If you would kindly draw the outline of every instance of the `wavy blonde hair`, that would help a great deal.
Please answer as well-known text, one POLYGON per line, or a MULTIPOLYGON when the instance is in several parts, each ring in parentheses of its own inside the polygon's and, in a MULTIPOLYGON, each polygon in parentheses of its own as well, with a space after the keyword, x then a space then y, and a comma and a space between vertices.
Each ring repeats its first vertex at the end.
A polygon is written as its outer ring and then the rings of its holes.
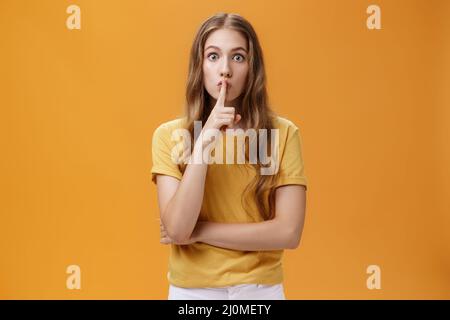
MULTIPOLYGON (((246 39, 249 53, 248 57, 249 69, 245 88, 240 97, 242 102, 239 111, 241 115, 244 128, 252 128, 256 130, 267 129, 268 134, 265 145, 267 155, 271 149, 271 131, 274 127, 273 123, 276 116, 269 106, 266 85, 266 76, 262 50, 256 34, 250 23, 240 15, 227 13, 218 13, 204 21, 198 30, 191 48, 187 82, 185 107, 186 113, 186 128, 191 134, 191 146, 193 146, 194 138, 194 121, 202 121, 202 126, 206 123, 212 108, 209 95, 204 86, 202 66, 203 66, 204 46, 209 35, 216 30, 223 28, 228 28, 240 32, 246 39)), ((255 202, 260 215, 265 220, 269 220, 275 217, 275 184, 280 172, 273 175, 261 175, 259 170, 267 165, 258 162, 251 165, 256 171, 255 177, 245 188, 241 201, 244 209, 248 214, 248 196, 252 197, 255 202)), ((248 142, 246 138, 245 160, 249 160, 248 142)), ((187 164, 183 163, 180 166, 183 173, 187 164)), ((257 133, 257 145, 259 149, 259 137, 257 133)))

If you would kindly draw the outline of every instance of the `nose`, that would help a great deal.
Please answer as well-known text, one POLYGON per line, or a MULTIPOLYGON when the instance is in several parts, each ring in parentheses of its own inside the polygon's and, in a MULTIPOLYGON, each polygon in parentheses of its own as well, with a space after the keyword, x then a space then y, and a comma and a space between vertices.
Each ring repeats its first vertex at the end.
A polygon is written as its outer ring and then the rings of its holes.
POLYGON ((225 60, 224 58, 224 62, 221 68, 220 76, 230 78, 232 74, 231 75, 231 71, 229 65, 226 58, 225 60))
POLYGON ((230 78, 231 77, 231 73, 229 72, 221 72, 221 77, 225 77, 230 78))

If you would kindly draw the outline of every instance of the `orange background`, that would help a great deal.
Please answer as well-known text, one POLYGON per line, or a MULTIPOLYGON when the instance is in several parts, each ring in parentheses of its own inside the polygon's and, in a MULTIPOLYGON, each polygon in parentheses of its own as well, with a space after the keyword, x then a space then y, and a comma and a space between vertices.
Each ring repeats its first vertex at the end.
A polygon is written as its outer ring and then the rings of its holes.
POLYGON ((284 264, 286 298, 291 299, 336 299, 450 298, 450 129, 450 2, 445 0, 347 1, 224 1, 110 1, 2 0, 0 4, 0 134, 1 144, 0 299, 166 299, 168 286, 166 275, 170 247, 159 243, 158 207, 155 188, 150 179, 152 133, 159 124, 181 115, 189 52, 196 30, 207 17, 219 11, 240 13, 252 23, 260 38, 266 61, 269 95, 275 111, 296 123, 301 129, 306 174, 309 180, 305 229, 299 249, 285 251, 284 264), (374 3, 381 7, 382 30, 367 30, 365 8, 374 3), (81 30, 66 29, 67 8, 71 3, 81 7, 81 30), (81 290, 68 290, 66 268, 73 263, 81 267, 81 290), (366 269, 371 263, 381 267, 381 290, 368 290, 366 269))

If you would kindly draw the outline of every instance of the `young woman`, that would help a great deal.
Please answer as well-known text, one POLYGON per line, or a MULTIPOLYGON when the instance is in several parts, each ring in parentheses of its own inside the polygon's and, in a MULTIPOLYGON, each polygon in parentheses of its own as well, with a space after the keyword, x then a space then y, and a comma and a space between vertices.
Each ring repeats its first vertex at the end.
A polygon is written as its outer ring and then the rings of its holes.
POLYGON ((266 78, 262 52, 256 33, 248 21, 236 14, 221 13, 208 18, 198 30, 191 50, 186 95, 186 115, 162 124, 154 131, 152 143, 152 181, 157 184, 158 200, 160 211, 161 243, 171 245, 168 277, 169 283, 169 299, 284 299, 282 260, 283 250, 296 248, 299 244, 304 223, 307 182, 305 175, 301 148, 301 138, 298 127, 287 119, 276 115, 269 107, 266 89, 266 78), (245 142, 244 150, 245 164, 236 160, 240 150, 236 144, 242 137, 245 142), (256 162, 250 162, 250 153, 256 145, 259 157, 256 162), (180 140, 179 130, 185 133, 180 140), (194 134, 201 124, 200 133, 194 134))

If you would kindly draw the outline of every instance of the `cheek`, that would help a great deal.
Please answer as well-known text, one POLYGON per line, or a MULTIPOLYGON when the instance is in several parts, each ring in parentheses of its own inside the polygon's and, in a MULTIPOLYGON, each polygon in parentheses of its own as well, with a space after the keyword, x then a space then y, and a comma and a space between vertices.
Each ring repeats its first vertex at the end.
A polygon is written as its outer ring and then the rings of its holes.
POLYGON ((203 65, 203 85, 204 87, 211 96, 214 96, 215 92, 215 81, 214 72, 211 67, 211 66, 206 63, 204 64, 203 65))
POLYGON ((239 83, 242 88, 246 83, 248 72, 248 66, 244 66, 238 70, 239 78, 239 83))
POLYGON ((212 79, 213 74, 213 70, 211 66, 207 63, 206 62, 203 66, 203 73, 206 80, 210 79, 211 77, 212 79))

